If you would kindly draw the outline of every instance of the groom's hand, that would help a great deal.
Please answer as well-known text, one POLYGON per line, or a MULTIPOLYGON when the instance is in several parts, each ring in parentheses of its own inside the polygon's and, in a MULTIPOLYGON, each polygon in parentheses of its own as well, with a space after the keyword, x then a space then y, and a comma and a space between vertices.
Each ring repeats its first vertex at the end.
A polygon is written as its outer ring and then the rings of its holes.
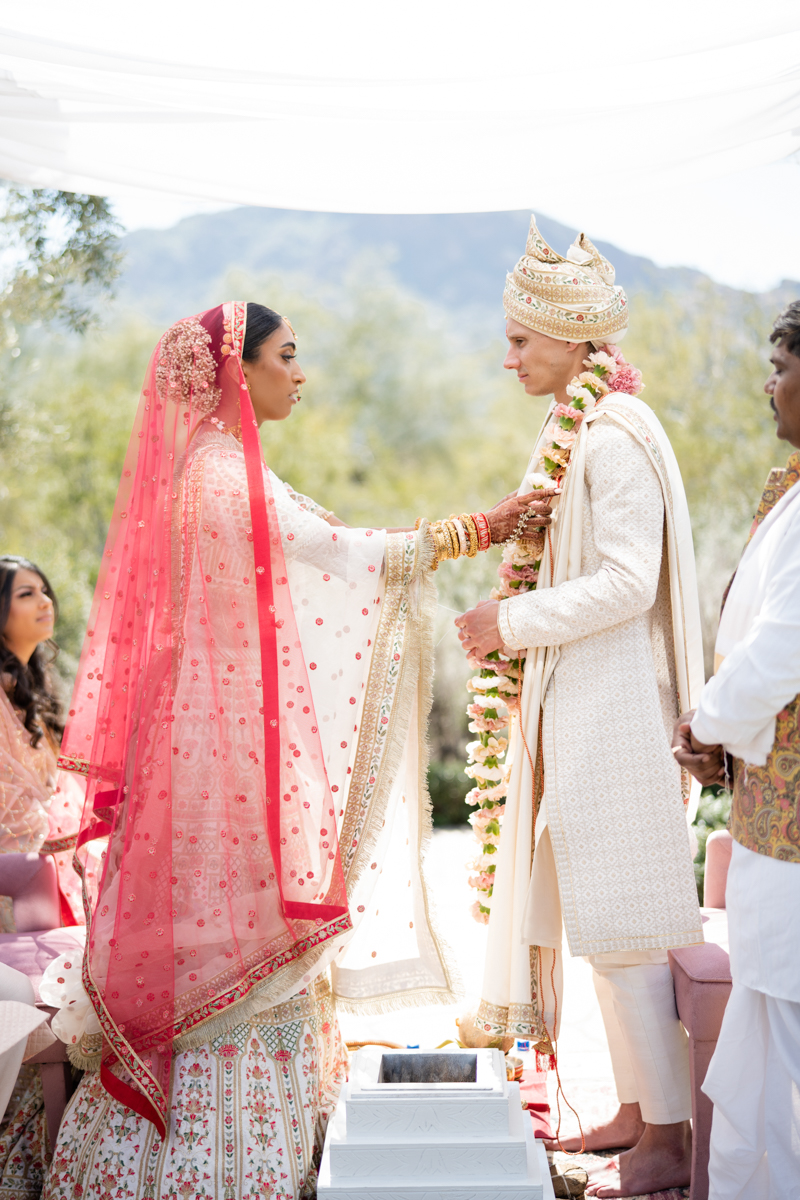
POLYGON ((455 624, 459 631, 459 637, 468 656, 484 659, 490 652, 503 649, 503 642, 498 627, 499 602, 494 600, 486 600, 478 603, 476 607, 455 619, 455 624))
POLYGON ((521 539, 536 538, 536 531, 550 524, 552 510, 550 502, 558 493, 557 489, 541 489, 522 496, 513 493, 506 497, 486 514, 490 527, 492 544, 500 544, 512 537, 517 529, 521 517, 528 515, 521 535, 521 539))

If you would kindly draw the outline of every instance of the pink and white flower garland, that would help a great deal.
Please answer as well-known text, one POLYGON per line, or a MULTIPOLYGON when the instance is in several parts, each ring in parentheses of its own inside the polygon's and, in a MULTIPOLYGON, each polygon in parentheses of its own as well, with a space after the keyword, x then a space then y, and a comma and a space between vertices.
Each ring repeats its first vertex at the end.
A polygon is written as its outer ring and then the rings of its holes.
MULTIPOLYGON (((466 773, 475 784, 464 800, 476 809, 469 817, 481 852, 470 865, 469 883, 479 894, 472 906, 472 916, 479 922, 488 923, 510 768, 504 761, 508 743, 507 730, 512 715, 518 711, 523 678, 525 653, 512 657, 494 651, 485 659, 469 658, 468 663, 477 673, 466 686, 473 695, 467 709, 470 731, 477 734, 477 740, 468 743, 466 773)), ((585 416, 612 391, 638 396, 643 387, 641 372, 627 362, 617 346, 606 345, 583 362, 587 370, 574 377, 566 390, 572 403, 556 405, 540 442, 538 455, 525 481, 530 491, 562 483, 579 429, 585 416)), ((506 543, 498 570, 499 586, 492 591, 493 600, 516 596, 536 588, 546 538, 542 536, 534 541, 506 543)))

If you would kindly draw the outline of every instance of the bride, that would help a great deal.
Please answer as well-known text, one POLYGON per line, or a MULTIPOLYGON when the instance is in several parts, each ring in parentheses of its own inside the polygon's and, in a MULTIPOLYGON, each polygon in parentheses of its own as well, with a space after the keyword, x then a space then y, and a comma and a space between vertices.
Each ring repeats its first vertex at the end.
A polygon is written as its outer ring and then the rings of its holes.
MULTIPOLYGON (((446 524, 414 530, 352 529, 291 490, 264 466, 257 426, 290 415, 304 380, 290 323, 262 305, 229 303, 175 324, 160 340, 148 369, 111 523, 62 749, 61 765, 86 776, 87 794, 78 851, 99 839, 107 844, 100 883, 85 880, 90 918, 84 962, 56 960, 42 985, 61 1007, 52 1025, 85 1075, 64 1117, 44 1195, 49 1200, 74 1196, 284 1198, 313 1194, 322 1139, 346 1069, 334 1004, 377 1010, 398 1003, 452 1002, 451 972, 430 922, 421 858, 429 832, 425 740, 432 671, 433 568, 483 525, 465 513, 444 551, 446 524)), ((526 524, 546 523, 547 504, 514 497, 482 518, 496 543, 526 524)))

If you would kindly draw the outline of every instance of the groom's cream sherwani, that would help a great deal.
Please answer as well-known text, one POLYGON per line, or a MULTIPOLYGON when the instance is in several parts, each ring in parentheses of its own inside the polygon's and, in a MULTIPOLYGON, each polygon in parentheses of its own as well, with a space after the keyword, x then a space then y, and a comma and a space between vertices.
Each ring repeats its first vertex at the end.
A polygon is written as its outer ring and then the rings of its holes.
MULTIPOLYGON (((676 716, 694 706, 703 684, 702 648, 691 529, 680 471, 665 432, 650 408, 630 394, 636 380, 623 371, 608 378, 622 390, 603 395, 567 390, 585 403, 538 573, 536 590, 501 601, 497 621, 506 648, 526 651, 520 709, 510 735, 511 772, 492 892, 484 983, 477 1021, 489 1036, 532 1036, 540 1053, 553 1053, 560 1013, 562 918, 571 954, 589 958, 607 1032, 620 1103, 639 1103, 644 1122, 670 1125, 691 1115, 687 1040, 677 1016, 666 948, 703 941, 687 822, 692 813, 689 789, 671 753, 671 732, 676 716)), ((544 241, 532 219, 525 254, 507 279, 503 302, 508 318, 551 339, 602 346, 612 356, 628 324, 627 297, 614 282, 614 268, 582 233, 563 258, 544 241)), ((548 414, 527 472, 548 471, 545 442, 548 414)))
MULTIPOLYGON (((670 749, 673 724, 679 713, 668 554, 665 550, 665 505, 662 484, 643 443, 611 417, 599 415, 587 428, 581 525, 580 577, 503 602, 500 608, 500 631, 509 648, 561 647, 544 695, 542 730, 545 791, 537 822, 532 886, 522 931, 529 942, 545 947, 561 945, 561 918, 549 856, 554 856, 564 923, 572 955, 658 949, 703 941, 685 813, 681 774, 670 749)), ((518 785, 530 788, 530 768, 525 760, 518 785)))
POLYGON ((507 648, 527 651, 520 715, 512 739, 513 762, 492 900, 485 977, 479 1016, 486 1033, 532 1034, 541 1052, 552 1049, 560 1014, 562 918, 571 954, 587 956, 592 964, 621 1103, 639 1103, 645 1121, 667 1123, 684 1120, 690 1112, 686 1039, 676 1015, 666 949, 703 940, 687 824, 688 789, 670 750, 673 720, 691 705, 703 682, 700 631, 689 516, 676 461, 658 420, 645 404, 627 395, 611 394, 584 419, 561 496, 550 550, 546 550, 536 591, 501 602, 498 623, 507 648))

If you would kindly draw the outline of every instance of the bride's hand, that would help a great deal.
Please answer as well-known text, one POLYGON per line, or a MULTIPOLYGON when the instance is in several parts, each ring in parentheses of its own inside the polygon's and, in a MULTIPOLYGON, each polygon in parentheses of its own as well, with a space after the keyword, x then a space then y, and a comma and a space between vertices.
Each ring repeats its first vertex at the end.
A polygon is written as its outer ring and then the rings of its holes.
POLYGON ((506 497, 486 514, 490 527, 492 544, 501 544, 513 535, 523 514, 529 513, 522 536, 522 540, 534 539, 537 535, 535 531, 550 525, 552 509, 550 502, 553 496, 559 494, 557 489, 541 489, 518 497, 515 492, 506 497))

